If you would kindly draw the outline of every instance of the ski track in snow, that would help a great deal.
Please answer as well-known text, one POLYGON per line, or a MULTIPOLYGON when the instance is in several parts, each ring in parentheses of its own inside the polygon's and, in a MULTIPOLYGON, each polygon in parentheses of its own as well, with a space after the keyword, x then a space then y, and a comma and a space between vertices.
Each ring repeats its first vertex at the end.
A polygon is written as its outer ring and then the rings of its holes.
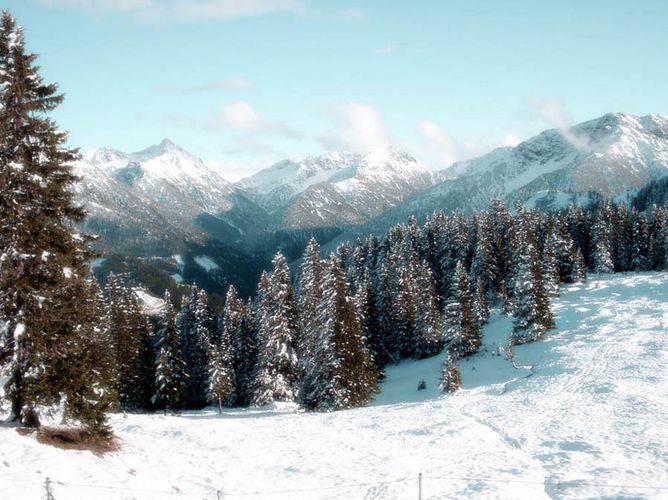
POLYGON ((506 345, 513 319, 497 314, 486 328, 483 350, 472 359, 460 361, 464 389, 441 398, 436 390, 443 356, 389 367, 382 392, 369 408, 323 414, 302 413, 290 405, 244 410, 229 410, 220 418, 214 411, 186 412, 180 416, 144 415, 112 415, 112 424, 122 444, 122 451, 98 457, 88 452, 65 451, 41 445, 29 437, 21 437, 8 425, 0 427, 0 499, 41 499, 45 477, 51 477, 56 500, 92 498, 96 500, 186 498, 216 499, 216 490, 222 489, 223 498, 396 500, 417 497, 417 473, 423 473, 423 499, 462 498, 666 498, 668 494, 668 334, 668 273, 606 276, 566 288, 554 302, 558 329, 548 333, 544 340, 515 348, 516 369, 505 357, 494 355, 497 345, 506 345), (427 390, 417 392, 419 380, 427 381, 427 390))

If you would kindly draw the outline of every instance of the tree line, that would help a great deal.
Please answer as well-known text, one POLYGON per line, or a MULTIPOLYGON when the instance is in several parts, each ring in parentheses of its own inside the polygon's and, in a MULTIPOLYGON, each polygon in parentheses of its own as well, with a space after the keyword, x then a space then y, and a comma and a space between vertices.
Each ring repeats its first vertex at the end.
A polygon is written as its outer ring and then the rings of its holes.
POLYGON ((494 201, 488 210, 465 215, 436 212, 420 225, 415 217, 390 229, 382 239, 375 236, 340 245, 323 259, 318 242, 311 238, 293 281, 285 256, 276 253, 271 271, 262 273, 255 298, 242 300, 231 285, 221 315, 215 315, 208 306, 205 292, 194 287, 185 295, 176 313, 167 292, 164 310, 151 335, 144 326, 135 331, 131 325, 144 323, 126 320, 127 313, 142 316, 133 293, 110 276, 106 287, 111 331, 116 335, 117 368, 128 377, 117 382, 120 406, 126 409, 198 408, 214 402, 218 407, 258 405, 281 401, 298 402, 304 409, 326 411, 363 405, 373 398, 386 366, 408 358, 419 359, 445 352, 440 389, 448 393, 459 387, 458 359, 476 353, 482 343, 481 330, 494 306, 515 317, 508 347, 537 340, 555 326, 549 300, 559 294, 560 284, 584 281, 588 272, 601 273, 658 270, 667 268, 668 207, 654 207, 647 215, 604 199, 585 207, 573 205, 559 212, 544 213, 517 205, 512 213, 501 201, 494 201), (136 392, 134 396, 124 395, 122 387, 136 392))

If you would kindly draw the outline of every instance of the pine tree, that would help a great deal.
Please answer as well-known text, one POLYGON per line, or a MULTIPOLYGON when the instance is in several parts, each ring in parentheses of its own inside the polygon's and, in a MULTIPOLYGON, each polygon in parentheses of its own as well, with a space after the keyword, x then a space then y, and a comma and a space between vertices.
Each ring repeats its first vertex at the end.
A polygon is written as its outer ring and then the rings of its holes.
MULTIPOLYGON (((220 342, 215 347, 215 353, 218 359, 214 362, 217 366, 218 375, 221 380, 226 380, 230 387, 225 387, 227 394, 224 395, 223 400, 228 399, 230 403, 235 403, 238 396, 236 389, 236 378, 234 368, 239 363, 235 358, 236 353, 234 347, 235 340, 241 324, 244 313, 244 305, 237 295, 236 288, 230 284, 226 297, 222 320, 222 328, 219 336, 220 342)), ((219 389, 218 396, 223 395, 219 389)))
POLYGON ((360 282, 354 300, 365 344, 377 369, 381 372, 389 360, 384 341, 380 316, 377 291, 372 279, 370 271, 366 269, 360 282))
POLYGON ((207 402, 208 375, 207 370, 210 338, 213 327, 211 315, 207 305, 205 292, 193 287, 189 294, 183 297, 181 308, 176 320, 178 329, 180 333, 182 357, 185 364, 185 371, 188 375, 185 382, 181 403, 187 408, 196 408, 205 406, 207 402))
POLYGON ((115 357, 115 366, 117 371, 116 388, 120 407, 124 410, 137 410, 140 404, 137 397, 137 390, 139 386, 139 359, 141 347, 138 336, 140 332, 130 317, 130 296, 133 292, 123 288, 111 272, 107 278, 106 289, 108 308, 108 320, 111 333, 113 350, 115 357))
POLYGON ((462 263, 458 261, 455 268, 455 273, 452 285, 451 299, 446 306, 443 317, 444 321, 445 341, 447 348, 464 356, 474 354, 479 348, 482 342, 480 327, 474 315, 473 308, 473 301, 466 272, 462 263))
POLYGON ((456 353, 447 349, 444 361, 440 385, 441 392, 448 393, 454 392, 460 388, 461 384, 461 378, 458 366, 458 357, 456 353))
POLYGON ((249 301, 243 306, 243 313, 233 339, 233 347, 234 353, 233 357, 234 365, 235 395, 235 403, 239 406, 246 406, 250 404, 253 396, 255 374, 257 367, 258 348, 257 343, 257 329, 253 314, 253 304, 249 301))
POLYGON ((271 275, 263 274, 259 288, 260 302, 258 333, 258 368, 255 381, 253 404, 262 405, 275 401, 294 401, 297 395, 299 368, 297 354, 297 345, 299 337, 299 320, 288 267, 284 256, 279 253, 273 258, 274 270, 271 275))
POLYGON ((442 320, 438 305, 438 300, 435 283, 428 264, 424 261, 417 269, 417 275, 415 276, 416 288, 414 292, 417 298, 416 303, 415 344, 413 356, 417 359, 424 358, 436 354, 442 347, 443 334, 442 329, 442 320))
POLYGON ((158 353, 156 361, 156 391, 153 397, 153 402, 162 406, 165 412, 169 409, 174 411, 180 408, 186 377, 185 363, 182 357, 180 333, 176 323, 176 314, 172 305, 169 291, 165 291, 165 304, 158 333, 158 353))
POLYGON ((344 274, 338 259, 333 256, 329 259, 324 275, 323 292, 317 308, 317 337, 314 345, 313 358, 303 382, 300 393, 300 401, 306 408, 324 411, 359 406, 370 401, 373 393, 377 391, 378 373, 364 344, 354 304, 346 284, 344 274))
POLYGON ((614 272, 614 265, 610 249, 610 228, 609 223, 604 214, 600 213, 597 221, 593 228, 594 253, 593 256, 593 271, 598 274, 614 272))
POLYGON ((482 279, 478 278, 475 289, 475 293, 473 299, 473 306, 474 316, 480 327, 488 322, 490 314, 488 300, 488 294, 483 284, 482 279))
POLYGON ((91 254, 88 249, 91 238, 72 232, 72 224, 84 220, 84 211, 75 205, 71 187, 77 180, 70 166, 77 156, 76 150, 63 148, 67 137, 48 116, 63 100, 55 83, 44 84, 35 64, 36 55, 26 52, 23 31, 6 10, 0 20, 0 215, 0 366, 9 376, 3 391, 11 403, 12 418, 29 425, 39 425, 39 407, 64 402, 66 413, 84 422, 90 415, 92 428, 99 428, 105 416, 97 414, 97 398, 84 395, 91 387, 106 387, 108 382, 102 379, 103 371, 94 366, 95 358, 88 345, 99 330, 100 318, 93 315, 97 298, 87 296, 91 291, 89 279, 91 254))
POLYGON ((538 339, 548 330, 554 328, 554 318, 550 306, 548 295, 545 289, 544 280, 533 231, 527 223, 523 221, 521 228, 523 245, 518 255, 517 270, 515 274, 515 282, 513 299, 515 304, 514 313, 515 318, 512 335, 515 344, 520 344, 530 342, 538 339))
POLYGON ((302 375, 311 368, 307 366, 312 358, 316 333, 314 331, 316 316, 316 311, 322 292, 322 265, 320 255, 320 247, 315 239, 311 238, 305 251, 300 269, 299 282, 299 296, 298 300, 299 314, 301 321, 301 335, 298 348, 299 357, 301 361, 300 371, 302 375))

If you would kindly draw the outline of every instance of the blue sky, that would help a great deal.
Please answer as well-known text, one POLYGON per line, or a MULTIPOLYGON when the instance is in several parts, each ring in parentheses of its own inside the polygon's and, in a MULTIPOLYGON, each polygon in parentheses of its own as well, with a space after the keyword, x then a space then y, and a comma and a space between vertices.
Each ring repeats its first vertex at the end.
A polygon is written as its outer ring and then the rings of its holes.
POLYGON ((39 54, 43 76, 58 83, 68 97, 55 116, 60 126, 70 131, 70 142, 84 150, 106 145, 130 152, 168 138, 221 169, 230 179, 246 175, 281 159, 339 149, 363 151, 387 145, 403 147, 434 168, 524 139, 543 129, 593 118, 610 111, 668 114, 668 29, 668 3, 664 0, 625 1, 457 0, 392 1, 240 0, 5 0, 4 4, 25 28, 28 47, 39 54))

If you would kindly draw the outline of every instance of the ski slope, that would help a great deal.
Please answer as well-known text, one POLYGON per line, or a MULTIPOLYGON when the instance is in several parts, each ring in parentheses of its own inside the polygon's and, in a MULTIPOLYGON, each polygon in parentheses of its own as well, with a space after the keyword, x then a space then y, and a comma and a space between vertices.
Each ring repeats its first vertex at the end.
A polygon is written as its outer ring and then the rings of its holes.
POLYGON ((100 458, 88 452, 65 451, 45 446, 7 426, 0 427, 0 499, 42 499, 45 476, 52 479, 55 499, 143 499, 186 498, 216 499, 218 489, 222 498, 297 499, 418 499, 418 473, 422 473, 422 499, 475 497, 490 498, 667 498, 668 494, 668 273, 607 276, 565 289, 554 305, 558 327, 545 340, 516 348, 516 368, 502 355, 497 355, 498 345, 505 345, 512 323, 509 317, 495 316, 486 328, 483 352, 460 364, 464 388, 454 395, 441 397, 437 388, 442 356, 389 368, 382 392, 368 408, 324 414, 301 413, 292 405, 241 411, 227 411, 222 417, 211 411, 185 413, 180 416, 144 415, 113 415, 112 422, 123 449, 100 458), (426 390, 416 391, 420 380, 426 380, 426 390))

